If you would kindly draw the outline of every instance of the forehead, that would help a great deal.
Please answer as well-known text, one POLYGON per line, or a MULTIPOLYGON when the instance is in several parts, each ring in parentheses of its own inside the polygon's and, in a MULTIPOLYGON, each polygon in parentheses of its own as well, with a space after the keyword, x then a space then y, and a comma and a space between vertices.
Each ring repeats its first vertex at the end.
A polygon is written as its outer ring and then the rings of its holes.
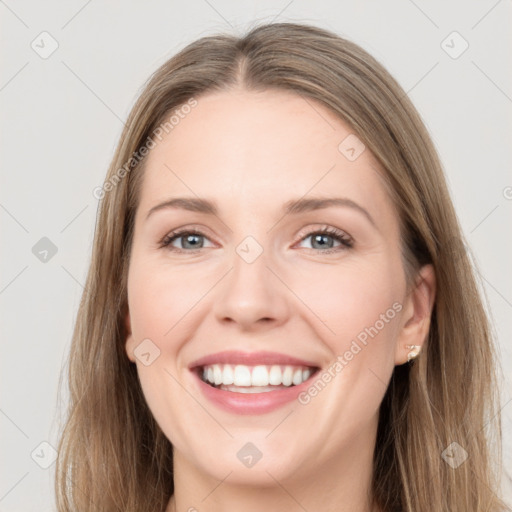
POLYGON ((338 193, 351 196, 353 200, 364 201, 371 197, 375 205, 388 203, 377 161, 357 138, 349 126, 323 105, 311 99, 289 92, 272 90, 261 92, 237 90, 211 93, 197 98, 197 105, 184 115, 168 134, 151 149, 146 161, 146 168, 141 194, 140 209, 147 211, 156 201, 165 199, 170 195, 196 195, 200 197, 215 197, 220 202, 236 203, 242 206, 280 206, 289 199, 311 193, 316 196, 338 193))

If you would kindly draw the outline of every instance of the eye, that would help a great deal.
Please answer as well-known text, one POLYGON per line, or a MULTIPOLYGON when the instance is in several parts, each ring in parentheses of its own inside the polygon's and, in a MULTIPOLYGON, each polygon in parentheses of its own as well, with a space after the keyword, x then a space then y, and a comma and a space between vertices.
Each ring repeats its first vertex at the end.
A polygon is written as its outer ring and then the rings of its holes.
MULTIPOLYGON (((338 229, 326 226, 322 228, 300 235, 300 242, 312 238, 312 250, 319 249, 319 252, 328 253, 336 252, 353 247, 353 240, 349 235, 338 229), (339 246, 334 246, 336 241, 339 246)), ((162 239, 159 244, 160 249, 167 247, 170 251, 179 252, 185 252, 194 253, 199 251, 204 248, 204 240, 209 240, 204 233, 196 229, 189 229, 172 231, 162 239), (177 241, 181 241, 181 247, 177 247, 173 244, 177 241)))
POLYGON ((336 252, 353 247, 353 240, 349 235, 338 229, 327 226, 315 231, 311 231, 306 234, 301 234, 301 242, 311 238, 312 249, 320 248, 320 252, 329 253, 336 252), (338 242, 339 244, 336 248, 333 242, 338 242))
POLYGON ((195 229, 184 229, 182 230, 178 230, 170 233, 163 238, 159 245, 162 248, 167 247, 171 250, 178 252, 196 252, 204 247, 204 239, 208 240, 205 234, 195 229), (182 247, 176 247, 172 244, 180 239, 182 247))

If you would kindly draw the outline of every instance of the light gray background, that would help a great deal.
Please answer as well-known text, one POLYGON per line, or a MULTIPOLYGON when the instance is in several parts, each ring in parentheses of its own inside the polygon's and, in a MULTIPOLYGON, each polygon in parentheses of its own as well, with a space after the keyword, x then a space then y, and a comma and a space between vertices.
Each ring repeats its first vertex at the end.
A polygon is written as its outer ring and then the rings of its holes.
MULTIPOLYGON (((53 510, 53 469, 52 450, 44 441, 56 447, 59 424, 57 413, 57 391, 61 366, 66 362, 74 320, 88 265, 97 206, 91 190, 102 183, 127 114, 147 77, 162 63, 195 38, 220 31, 240 34, 258 21, 300 21, 328 28, 360 44, 385 65, 409 94, 430 131, 442 159, 457 210, 480 271, 499 342, 503 364, 504 460, 512 474, 512 351, 510 343, 512 328, 512 244, 510 234, 512 214, 511 136, 512 99, 511 0, 443 1, 277 1, 192 0, 180 2, 157 0, 151 2, 83 0, 52 2, 0 0, 2 69, 0 80, 2 181, 0 191, 0 219, 2 231, 2 253, 0 283, 1 327, 2 331, 0 419, 2 460, 0 472, 0 512, 53 510), (59 251, 45 263, 39 260, 31 250, 42 237, 48 237, 59 251), (39 54, 51 48, 49 36, 39 36, 45 30, 58 42, 58 49, 46 59, 39 54), (459 57, 452 58, 465 44, 455 31, 470 45, 459 57)), ((508 500, 512 502, 511 482, 504 486, 508 500)))

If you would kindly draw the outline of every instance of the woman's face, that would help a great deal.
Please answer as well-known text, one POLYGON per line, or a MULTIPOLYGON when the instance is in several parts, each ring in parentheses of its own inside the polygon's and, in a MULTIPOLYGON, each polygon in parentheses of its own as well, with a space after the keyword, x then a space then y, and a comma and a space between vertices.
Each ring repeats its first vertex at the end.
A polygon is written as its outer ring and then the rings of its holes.
POLYGON ((320 104, 291 93, 271 91, 257 93, 238 90, 204 95, 149 152, 136 220, 128 278, 127 355, 136 363, 144 395, 156 420, 173 445, 180 462, 203 476, 240 482, 269 482, 269 473, 278 481, 292 480, 364 456, 372 456, 379 408, 395 365, 407 362, 407 343, 421 342, 425 331, 414 331, 414 294, 407 293, 399 239, 398 216, 386 192, 376 160, 346 125, 320 104), (203 372, 216 386, 203 382, 203 372))

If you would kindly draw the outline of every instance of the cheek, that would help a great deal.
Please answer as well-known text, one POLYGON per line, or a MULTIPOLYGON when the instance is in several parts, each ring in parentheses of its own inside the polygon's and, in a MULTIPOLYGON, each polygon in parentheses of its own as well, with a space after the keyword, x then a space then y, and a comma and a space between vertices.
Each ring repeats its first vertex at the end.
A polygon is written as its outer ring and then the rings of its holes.
POLYGON ((155 338, 163 341, 171 338, 174 328, 179 325, 180 329, 186 324, 187 315, 206 292, 208 280, 207 276, 199 275, 192 269, 183 270, 164 266, 151 265, 149 263, 145 266, 138 266, 129 279, 128 287, 130 312, 132 320, 132 327, 134 334, 140 338, 155 338))
POLYGON ((170 268, 162 269, 142 258, 134 259, 134 264, 128 279, 128 292, 133 342, 134 348, 146 342, 145 352, 150 352, 151 363, 146 365, 143 358, 136 358, 137 370, 142 390, 149 408, 154 418, 167 437, 175 445, 186 449, 181 440, 188 438, 184 426, 194 421, 193 414, 199 414, 194 409, 190 413, 191 405, 190 396, 185 390, 183 379, 183 370, 179 363, 180 348, 188 337, 187 326, 187 313, 198 299, 198 287, 187 286, 187 280, 183 273, 170 268))
POLYGON ((376 339, 377 335, 371 327, 376 327, 381 341, 394 339, 396 320, 400 306, 399 300, 403 287, 400 267, 391 260, 385 260, 377 264, 340 264, 339 269, 334 266, 319 267, 314 274, 305 274, 298 285, 303 291, 301 296, 306 304, 313 310, 324 325, 322 338, 329 341, 332 350, 337 354, 348 349, 347 344, 358 337, 363 340, 369 328, 376 339))

